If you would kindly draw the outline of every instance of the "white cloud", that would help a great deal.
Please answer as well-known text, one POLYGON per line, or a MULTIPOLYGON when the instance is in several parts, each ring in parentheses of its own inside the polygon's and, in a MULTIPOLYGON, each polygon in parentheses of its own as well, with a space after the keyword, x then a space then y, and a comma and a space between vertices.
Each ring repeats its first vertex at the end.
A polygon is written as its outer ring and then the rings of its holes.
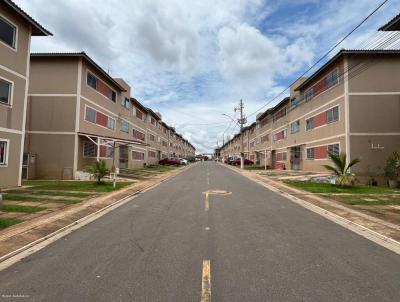
MULTIPOLYGON (((246 113, 254 112, 279 92, 319 56, 378 5, 378 1, 362 0, 337 0, 333 1, 299 0, 295 2, 288 0, 275 1, 269 0, 206 0, 198 1, 176 0, 119 0, 107 1, 73 0, 54 1, 48 0, 16 0, 27 12, 54 33, 54 37, 33 38, 32 51, 85 51, 114 76, 124 78, 132 87, 133 96, 161 113, 164 119, 194 143, 200 152, 210 151, 229 123, 220 113, 231 114, 240 98, 244 98, 246 113), (209 125, 192 125, 201 123, 209 125)), ((400 8, 400 4, 392 1, 372 18, 368 26, 362 28, 346 42, 345 47, 352 47, 354 43, 393 17, 400 8)), ((224 134, 231 134, 238 129, 233 128, 224 134)))

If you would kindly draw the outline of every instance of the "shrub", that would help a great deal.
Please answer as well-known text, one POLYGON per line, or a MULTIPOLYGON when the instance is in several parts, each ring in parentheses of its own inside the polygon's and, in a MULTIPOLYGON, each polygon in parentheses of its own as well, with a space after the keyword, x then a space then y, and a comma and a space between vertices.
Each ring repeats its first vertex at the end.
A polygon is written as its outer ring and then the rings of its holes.
POLYGON ((98 161, 91 166, 86 167, 85 171, 94 175, 97 180, 97 183, 101 183, 103 178, 108 175, 110 174, 110 170, 106 167, 106 162, 103 160, 99 160, 101 161, 98 161))
POLYGON ((329 152, 329 157, 333 163, 334 164, 333 166, 325 165, 324 166, 327 170, 331 171, 335 174, 337 178, 338 184, 342 186, 349 185, 353 185, 355 180, 354 179, 353 174, 349 171, 351 167, 360 162, 360 158, 355 158, 352 160, 347 164, 347 157, 346 153, 342 153, 338 155, 333 154, 329 152))

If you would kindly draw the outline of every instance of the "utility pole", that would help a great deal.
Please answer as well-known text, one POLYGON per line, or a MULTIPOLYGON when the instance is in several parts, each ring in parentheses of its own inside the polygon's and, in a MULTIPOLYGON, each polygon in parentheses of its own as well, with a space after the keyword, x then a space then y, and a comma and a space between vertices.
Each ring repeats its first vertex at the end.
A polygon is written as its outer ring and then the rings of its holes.
POLYGON ((239 105, 239 107, 235 108, 235 112, 237 110, 239 110, 240 114, 240 119, 239 117, 238 122, 240 125, 240 134, 241 142, 240 151, 240 155, 241 169, 244 169, 244 143, 243 132, 242 134, 244 124, 247 122, 246 117, 245 117, 243 112, 244 106, 242 99, 241 98, 239 105))

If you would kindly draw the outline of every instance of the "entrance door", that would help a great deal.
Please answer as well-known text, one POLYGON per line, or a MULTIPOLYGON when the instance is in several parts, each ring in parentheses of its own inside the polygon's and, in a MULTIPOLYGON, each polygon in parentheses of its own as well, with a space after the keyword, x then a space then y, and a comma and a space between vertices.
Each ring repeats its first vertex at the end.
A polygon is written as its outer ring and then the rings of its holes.
POLYGON ((119 145, 119 168, 122 169, 127 169, 128 167, 128 146, 119 145))
POLYGON ((294 170, 300 170, 301 168, 301 148, 300 146, 296 146, 291 148, 291 169, 294 170))

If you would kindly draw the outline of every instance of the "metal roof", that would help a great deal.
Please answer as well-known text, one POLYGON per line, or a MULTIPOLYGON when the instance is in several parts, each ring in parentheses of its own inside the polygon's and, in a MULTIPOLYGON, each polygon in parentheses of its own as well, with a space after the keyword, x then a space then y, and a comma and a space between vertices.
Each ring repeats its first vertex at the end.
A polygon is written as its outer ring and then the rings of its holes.
POLYGON ((52 36, 53 34, 49 31, 46 29, 30 16, 16 4, 13 1, 9 0, 0 0, 1 1, 7 5, 17 13, 24 19, 32 25, 32 35, 35 36, 52 36))
POLYGON ((83 51, 81 52, 69 52, 49 53, 31 53, 31 57, 81 57, 83 58, 91 64, 104 76, 117 87, 122 91, 126 91, 126 89, 122 86, 112 77, 102 68, 92 59, 83 51))
POLYGON ((400 14, 399 14, 396 16, 386 24, 379 28, 378 30, 381 31, 400 31, 400 14))

